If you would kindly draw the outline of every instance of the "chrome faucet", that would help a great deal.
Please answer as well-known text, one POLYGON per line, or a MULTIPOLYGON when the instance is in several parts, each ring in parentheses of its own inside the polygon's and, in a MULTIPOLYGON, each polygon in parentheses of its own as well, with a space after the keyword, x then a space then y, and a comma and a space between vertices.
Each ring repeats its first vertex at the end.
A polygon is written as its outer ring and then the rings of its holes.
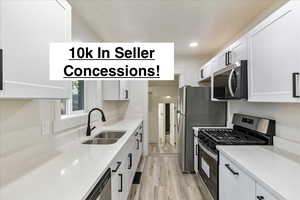
POLYGON ((95 126, 91 128, 90 126, 90 122, 91 114, 92 112, 97 110, 98 111, 102 114, 102 121, 105 122, 106 120, 103 110, 102 110, 98 108, 94 108, 90 110, 88 114, 88 123, 87 127, 86 136, 90 136, 93 129, 94 130, 96 128, 95 126))

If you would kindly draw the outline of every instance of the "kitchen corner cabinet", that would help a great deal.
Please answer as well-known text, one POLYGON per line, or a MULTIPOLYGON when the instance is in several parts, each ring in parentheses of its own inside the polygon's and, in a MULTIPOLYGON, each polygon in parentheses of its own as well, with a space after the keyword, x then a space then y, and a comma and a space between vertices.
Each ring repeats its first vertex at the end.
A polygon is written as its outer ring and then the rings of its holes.
POLYGON ((299 41, 300 29, 299 23, 300 15, 300 1, 290 1, 279 9, 249 32, 248 36, 249 42, 249 101, 272 102, 300 102, 300 79, 299 75, 300 71, 300 58, 299 54, 300 50, 300 39, 299 41))
POLYGON ((70 98, 71 94, 71 83, 68 81, 49 81, 49 43, 54 42, 64 42, 71 41, 71 6, 64 0, 49 0, 45 1, 29 0, 24 1, 16 0, 3 0, 1 12, 2 17, 1 22, 3 29, 1 30, 2 34, 1 49, 3 49, 3 90, 0 91, 0 98, 26 98, 31 99, 35 98, 44 99, 49 99, 53 98, 57 99, 66 98, 70 98))
POLYGON ((219 175, 219 199, 222 200, 260 200, 279 200, 268 191, 262 186, 249 176, 241 169, 234 164, 222 154, 220 152, 219 175))
POLYGON ((102 82, 102 88, 103 100, 129 100, 129 81, 123 80, 119 81, 117 80, 108 80, 102 82))

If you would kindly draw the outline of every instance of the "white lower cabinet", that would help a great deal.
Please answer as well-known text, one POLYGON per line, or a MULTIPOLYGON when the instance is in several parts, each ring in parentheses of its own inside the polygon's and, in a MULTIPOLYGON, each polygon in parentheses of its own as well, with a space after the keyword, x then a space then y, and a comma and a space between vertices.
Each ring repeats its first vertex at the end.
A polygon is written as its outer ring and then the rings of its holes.
POLYGON ((255 181, 253 180, 242 171, 235 165, 223 156, 220 156, 219 175, 219 194, 220 200, 252 200, 254 199, 255 191, 255 181))
POLYGON ((256 200, 277 200, 274 196, 260 185, 258 184, 256 184, 256 200))
POLYGON ((246 174, 242 169, 238 167, 234 164, 222 154, 220 152, 219 173, 219 199, 222 200, 261 200, 279 200, 272 195, 272 194, 259 184, 251 177, 246 174))
POLYGON ((140 139, 142 134, 141 129, 142 123, 128 140, 126 144, 122 148, 119 153, 114 159, 110 166, 112 171, 112 200, 127 200, 128 196, 130 192, 134 177, 140 160, 142 155, 142 145, 140 139))

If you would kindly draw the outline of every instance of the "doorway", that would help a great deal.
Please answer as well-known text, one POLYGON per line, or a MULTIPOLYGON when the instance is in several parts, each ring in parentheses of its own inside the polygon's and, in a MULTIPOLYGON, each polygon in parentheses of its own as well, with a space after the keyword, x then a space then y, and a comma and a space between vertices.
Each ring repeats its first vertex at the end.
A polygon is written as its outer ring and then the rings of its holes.
POLYGON ((176 143, 176 133, 177 129, 176 127, 177 123, 176 119, 177 119, 176 115, 177 98, 179 90, 179 83, 178 79, 171 81, 149 81, 149 117, 148 115, 149 123, 149 153, 177 153, 176 143))
POLYGON ((176 153, 176 134, 177 136, 176 129, 176 119, 175 114, 176 116, 176 110, 175 103, 159 103, 158 106, 158 123, 159 141, 158 145, 159 145, 160 152, 165 153, 176 153))

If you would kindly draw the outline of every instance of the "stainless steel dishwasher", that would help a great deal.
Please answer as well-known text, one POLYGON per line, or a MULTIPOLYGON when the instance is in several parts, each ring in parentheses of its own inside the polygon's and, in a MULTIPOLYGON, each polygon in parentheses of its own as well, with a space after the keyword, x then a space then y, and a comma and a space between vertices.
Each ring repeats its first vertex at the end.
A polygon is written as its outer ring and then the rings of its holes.
POLYGON ((111 169, 108 169, 95 186, 91 192, 86 199, 87 200, 111 200, 111 169))

